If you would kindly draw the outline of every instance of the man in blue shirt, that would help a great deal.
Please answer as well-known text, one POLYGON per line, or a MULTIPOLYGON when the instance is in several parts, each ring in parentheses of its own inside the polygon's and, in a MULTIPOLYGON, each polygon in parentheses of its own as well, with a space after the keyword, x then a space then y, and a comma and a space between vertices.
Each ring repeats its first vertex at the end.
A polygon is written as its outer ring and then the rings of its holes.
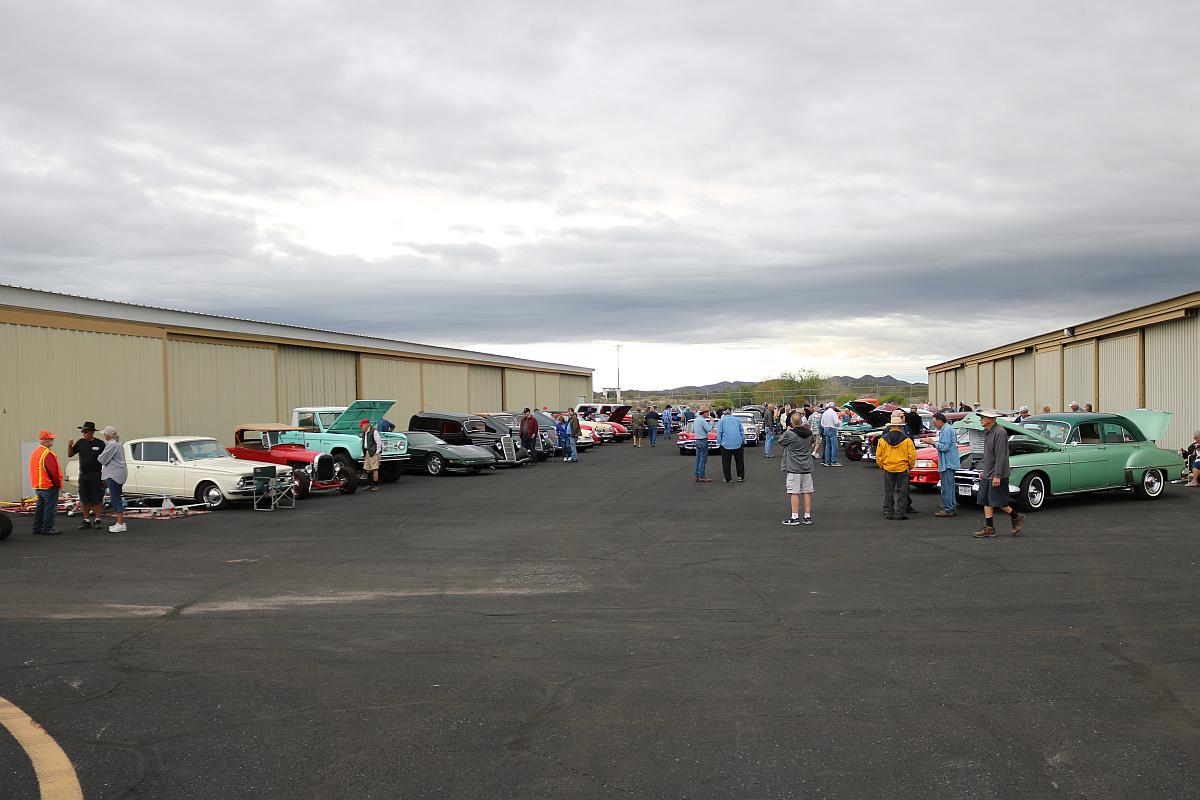
POLYGON ((948 422, 945 414, 940 411, 934 414, 934 424, 939 434, 935 437, 929 436, 922 439, 925 443, 934 445, 937 450, 942 509, 934 514, 935 517, 956 517, 956 502, 954 476, 961 464, 956 430, 948 422))
POLYGON ((721 454, 724 483, 732 483, 731 470, 731 460, 736 460, 737 476, 737 482, 744 482, 744 429, 741 420, 732 414, 731 409, 727 408, 722 411, 722 415, 717 427, 717 440, 722 449, 721 454))
POLYGON ((712 429, 712 423, 708 420, 706 411, 702 408, 691 424, 696 449, 695 462, 695 481, 701 483, 710 483, 711 479, 706 478, 706 466, 709 450, 709 441, 708 436, 712 429))

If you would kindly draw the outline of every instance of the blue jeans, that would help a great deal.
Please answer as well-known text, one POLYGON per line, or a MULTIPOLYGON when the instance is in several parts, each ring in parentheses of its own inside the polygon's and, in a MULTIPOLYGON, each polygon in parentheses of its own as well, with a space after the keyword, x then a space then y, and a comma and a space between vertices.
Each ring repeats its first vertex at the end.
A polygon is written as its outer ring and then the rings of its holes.
POLYGON ((823 462, 827 464, 836 463, 837 457, 837 432, 835 428, 829 427, 822 428, 823 444, 823 462))
POLYGON ((773 449, 775 438, 773 431, 768 429, 764 435, 763 453, 764 457, 769 457, 773 455, 773 449))
POLYGON ((956 510, 956 498, 954 480, 955 470, 951 469, 947 469, 939 471, 941 485, 940 492, 943 509, 947 514, 956 510))
POLYGON ((577 437, 571 436, 568 441, 569 447, 569 458, 573 461, 578 461, 577 441, 577 437))
POLYGON ((33 534, 54 530, 55 521, 57 513, 59 488, 36 489, 37 502, 33 522, 33 534))
POLYGON ((648 423, 648 431, 649 439, 651 446, 656 446, 657 430, 657 423, 648 423))
POLYGON ((709 450, 707 442, 702 444, 697 442, 696 446, 695 465, 695 477, 702 478, 706 476, 706 466, 709 450))
POLYGON ((108 494, 113 511, 117 513, 123 513, 125 509, 122 492, 123 484, 119 484, 114 479, 108 478, 106 482, 108 494))

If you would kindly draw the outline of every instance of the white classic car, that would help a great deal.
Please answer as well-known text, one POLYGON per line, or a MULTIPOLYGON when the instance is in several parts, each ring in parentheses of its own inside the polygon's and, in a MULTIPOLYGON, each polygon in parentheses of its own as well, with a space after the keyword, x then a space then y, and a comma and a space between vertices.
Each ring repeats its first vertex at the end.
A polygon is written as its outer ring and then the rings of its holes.
MULTIPOLYGON (((234 458, 217 440, 205 437, 187 436, 166 436, 131 440, 123 444, 129 475, 123 489, 123 495, 196 499, 213 509, 224 508, 230 500, 252 498, 254 491, 254 468, 267 465, 234 458)), ((64 476, 64 489, 77 491, 78 461, 68 461, 64 476)), ((291 468, 278 465, 276 481, 278 487, 286 486, 292 481, 291 468)))

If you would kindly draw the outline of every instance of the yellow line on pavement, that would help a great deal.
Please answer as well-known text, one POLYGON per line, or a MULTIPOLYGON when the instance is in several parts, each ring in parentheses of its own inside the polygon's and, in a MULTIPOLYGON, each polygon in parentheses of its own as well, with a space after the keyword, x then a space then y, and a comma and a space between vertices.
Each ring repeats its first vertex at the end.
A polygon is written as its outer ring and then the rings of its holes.
POLYGON ((31 760, 39 784, 41 800, 82 800, 83 794, 72 764, 64 752, 42 727, 15 705, 0 696, 0 723, 12 734, 31 760))

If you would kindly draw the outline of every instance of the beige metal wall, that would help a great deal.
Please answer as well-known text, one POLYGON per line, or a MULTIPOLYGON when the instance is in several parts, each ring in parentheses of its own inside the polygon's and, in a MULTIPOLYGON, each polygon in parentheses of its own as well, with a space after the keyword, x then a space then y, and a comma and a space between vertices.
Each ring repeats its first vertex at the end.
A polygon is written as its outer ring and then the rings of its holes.
POLYGON ((980 403, 982 402, 979 396, 978 377, 979 370, 977 365, 967 365, 964 370, 963 382, 960 385, 960 391, 969 404, 980 403))
POLYGON ((213 437, 226 444, 232 444, 234 427, 240 423, 277 421, 275 351, 273 347, 252 347, 183 340, 168 340, 168 364, 169 432, 174 435, 196 434, 213 437))
POLYGON ((1095 407, 1095 364, 1096 352, 1093 341, 1065 347, 1063 351, 1063 381, 1065 402, 1077 401, 1083 407, 1090 402, 1095 407))
POLYGON ((535 400, 537 407, 549 407, 552 411, 561 400, 561 379, 558 373, 535 373, 535 400))
POLYGON ((979 396, 978 401, 985 408, 991 408, 996 406, 994 387, 994 367, 993 362, 988 362, 978 365, 979 387, 979 396))
MULTIPOLYGON (((970 402, 973 398, 967 394, 966 373, 965 367, 959 367, 954 370, 955 382, 955 397, 958 402, 970 402)), ((970 395, 974 395, 974 389, 972 386, 970 395)))
POLYGON ((1037 414, 1044 405, 1049 406, 1052 411, 1062 411, 1061 384, 1061 364, 1060 351, 1056 349, 1035 353, 1035 377, 1036 389, 1035 406, 1031 409, 1037 414))
POLYGON ((1175 417, 1160 445, 1170 448, 1183 447, 1191 441, 1193 432, 1200 429, 1200 403, 1196 397, 1200 386, 1200 317, 1188 317, 1147 328, 1145 332, 1145 366, 1146 406, 1151 409, 1175 412, 1175 417))
POLYGON ((535 405, 535 382, 534 373, 530 371, 513 369, 504 369, 505 393, 507 402, 510 407, 517 408, 531 407, 535 405))
POLYGON ((585 402, 592 398, 592 391, 591 378, 587 376, 562 375, 560 379, 560 396, 557 410, 563 410, 569 407, 573 407, 578 403, 581 396, 586 398, 585 402))
POLYGON ((469 371, 467 365, 427 362, 422 364, 424 392, 424 410, 448 412, 467 412, 477 410, 497 410, 495 409, 473 409, 469 407, 469 371))
POLYGON ((1035 358, 1033 352, 1016 356, 1012 359, 1013 379, 1013 404, 1015 408, 1019 408, 1023 405, 1028 406, 1035 413, 1039 412, 1041 407, 1036 405, 1035 381, 1035 358))
POLYGON ((54 450, 65 464, 67 439, 79 438, 78 427, 90 419, 99 426, 116 425, 124 439, 165 433, 164 362, 164 340, 160 338, 64 330, 35 326, 0 323, 0 349, 8 366, 0 391, 0 499, 13 500, 34 494, 22 480, 21 443, 35 442, 39 429, 46 428, 60 436, 54 450))
POLYGON ((1139 338, 1136 334, 1101 340, 1099 346, 1099 360, 1100 361, 1098 411, 1118 412, 1137 408, 1139 404, 1138 369, 1138 356, 1139 338))
POLYGON ((513 410, 504 407, 503 386, 503 372, 502 368, 474 365, 470 365, 469 370, 469 401, 470 409, 475 412, 489 412, 513 410))
POLYGON ((307 406, 345 406, 357 399, 356 379, 357 375, 356 355, 350 352, 291 346, 279 346, 279 419, 290 421, 292 408, 307 406))
POLYGON ((994 404, 997 408, 1009 409, 1013 408, 1013 365, 1011 357, 995 361, 994 404))
POLYGON ((397 358, 364 356, 361 360, 361 377, 363 397, 358 399, 395 400, 395 405, 384 415, 401 430, 407 429, 410 417, 421 410, 421 383, 420 366, 419 362, 397 358))

